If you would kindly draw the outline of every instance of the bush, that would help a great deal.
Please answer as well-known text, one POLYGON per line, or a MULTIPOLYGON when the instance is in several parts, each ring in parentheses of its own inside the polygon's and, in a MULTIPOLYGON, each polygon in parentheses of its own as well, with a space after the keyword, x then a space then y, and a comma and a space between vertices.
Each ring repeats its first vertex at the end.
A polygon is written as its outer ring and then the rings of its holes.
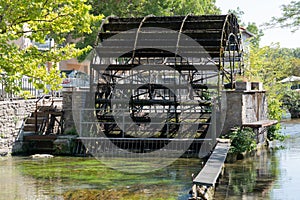
POLYGON ((75 127, 72 127, 72 128, 65 131, 64 134, 67 135, 78 135, 77 131, 75 127))
POLYGON ((245 128, 238 128, 229 134, 228 136, 231 141, 231 147, 229 151, 231 153, 242 153, 246 151, 251 151, 255 149, 256 147, 256 143, 255 136, 256 136, 252 129, 247 127, 245 128))
POLYGON ((269 140, 271 141, 276 140, 283 141, 288 137, 286 136, 281 134, 279 130, 280 126, 280 124, 276 124, 278 125, 274 125, 270 127, 269 128, 267 134, 268 141, 269 140), (279 125, 279 129, 278 127, 279 125))
POLYGON ((292 116, 292 118, 296 118, 300 117, 300 93, 299 91, 291 90, 293 91, 288 90, 290 91, 286 91, 283 98, 283 105, 288 109, 292 116))

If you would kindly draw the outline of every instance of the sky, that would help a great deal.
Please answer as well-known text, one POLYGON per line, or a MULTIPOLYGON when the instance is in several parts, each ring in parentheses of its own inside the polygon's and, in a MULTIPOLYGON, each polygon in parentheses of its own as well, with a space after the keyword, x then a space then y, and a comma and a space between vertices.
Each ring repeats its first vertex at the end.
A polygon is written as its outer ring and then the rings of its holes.
MULTIPOLYGON (((226 14, 230 8, 235 10, 238 6, 244 13, 241 20, 245 23, 251 22, 255 22, 259 27, 263 29, 262 24, 270 21, 273 16, 277 16, 277 17, 281 16, 281 11, 280 6, 283 4, 288 4, 293 0, 217 0, 216 5, 222 10, 222 14, 226 14)), ((281 47, 292 48, 300 48, 300 28, 296 33, 291 33, 291 29, 285 28, 286 29, 278 28, 272 29, 263 30, 264 34, 261 41, 260 46, 266 46, 272 44, 270 43, 275 43, 279 42, 281 47)))

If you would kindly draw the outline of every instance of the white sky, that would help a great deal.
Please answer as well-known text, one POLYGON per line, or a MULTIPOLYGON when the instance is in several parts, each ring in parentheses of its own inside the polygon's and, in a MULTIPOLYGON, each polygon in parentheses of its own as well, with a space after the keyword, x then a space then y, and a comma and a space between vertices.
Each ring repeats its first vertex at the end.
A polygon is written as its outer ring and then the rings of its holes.
MULTIPOLYGON (((242 21, 247 24, 249 22, 255 22, 259 26, 266 22, 270 21, 273 16, 281 16, 281 11, 280 6, 283 4, 287 4, 293 0, 217 0, 216 3, 217 7, 221 8, 222 14, 226 14, 229 9, 235 9, 235 11, 238 6, 244 13, 242 17, 242 21)), ((274 43, 279 42, 281 47, 294 48, 300 48, 300 28, 296 33, 291 33, 291 29, 286 29, 274 28, 276 29, 263 30, 264 35, 261 41, 261 46, 269 45, 273 42, 274 43)))

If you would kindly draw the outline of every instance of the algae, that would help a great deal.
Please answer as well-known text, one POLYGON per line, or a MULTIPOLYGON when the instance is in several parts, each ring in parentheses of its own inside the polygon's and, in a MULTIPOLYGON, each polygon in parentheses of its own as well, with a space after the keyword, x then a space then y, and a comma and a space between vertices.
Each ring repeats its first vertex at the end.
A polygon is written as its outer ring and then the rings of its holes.
MULTIPOLYGON (((140 174, 126 173, 113 169, 109 168, 104 164, 93 158, 67 157, 56 157, 52 159, 38 160, 26 159, 20 163, 18 167, 23 175, 32 177, 42 182, 46 186, 55 183, 59 189, 59 194, 65 199, 139 199, 177 199, 181 196, 187 196, 191 182, 191 173, 197 173, 200 169, 200 159, 180 159, 173 164, 162 169, 149 173, 140 174)), ((147 161, 144 167, 149 167, 147 161)), ((124 163, 125 167, 129 163, 124 163)))

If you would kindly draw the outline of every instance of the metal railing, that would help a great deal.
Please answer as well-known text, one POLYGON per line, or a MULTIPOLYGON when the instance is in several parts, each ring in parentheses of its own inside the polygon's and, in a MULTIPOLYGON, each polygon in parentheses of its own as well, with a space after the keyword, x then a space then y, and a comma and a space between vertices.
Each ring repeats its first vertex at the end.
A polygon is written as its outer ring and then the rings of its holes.
MULTIPOLYGON (((36 89, 31 81, 29 81, 29 77, 24 76, 21 80, 20 80, 15 84, 20 84, 23 91, 28 91, 31 97, 36 98, 43 94, 43 91, 41 90, 36 89)), ((12 92, 7 92, 6 89, 6 85, 7 85, 5 80, 6 76, 5 74, 0 74, 0 101, 6 100, 23 99, 23 97, 19 95, 17 95, 12 92)))

